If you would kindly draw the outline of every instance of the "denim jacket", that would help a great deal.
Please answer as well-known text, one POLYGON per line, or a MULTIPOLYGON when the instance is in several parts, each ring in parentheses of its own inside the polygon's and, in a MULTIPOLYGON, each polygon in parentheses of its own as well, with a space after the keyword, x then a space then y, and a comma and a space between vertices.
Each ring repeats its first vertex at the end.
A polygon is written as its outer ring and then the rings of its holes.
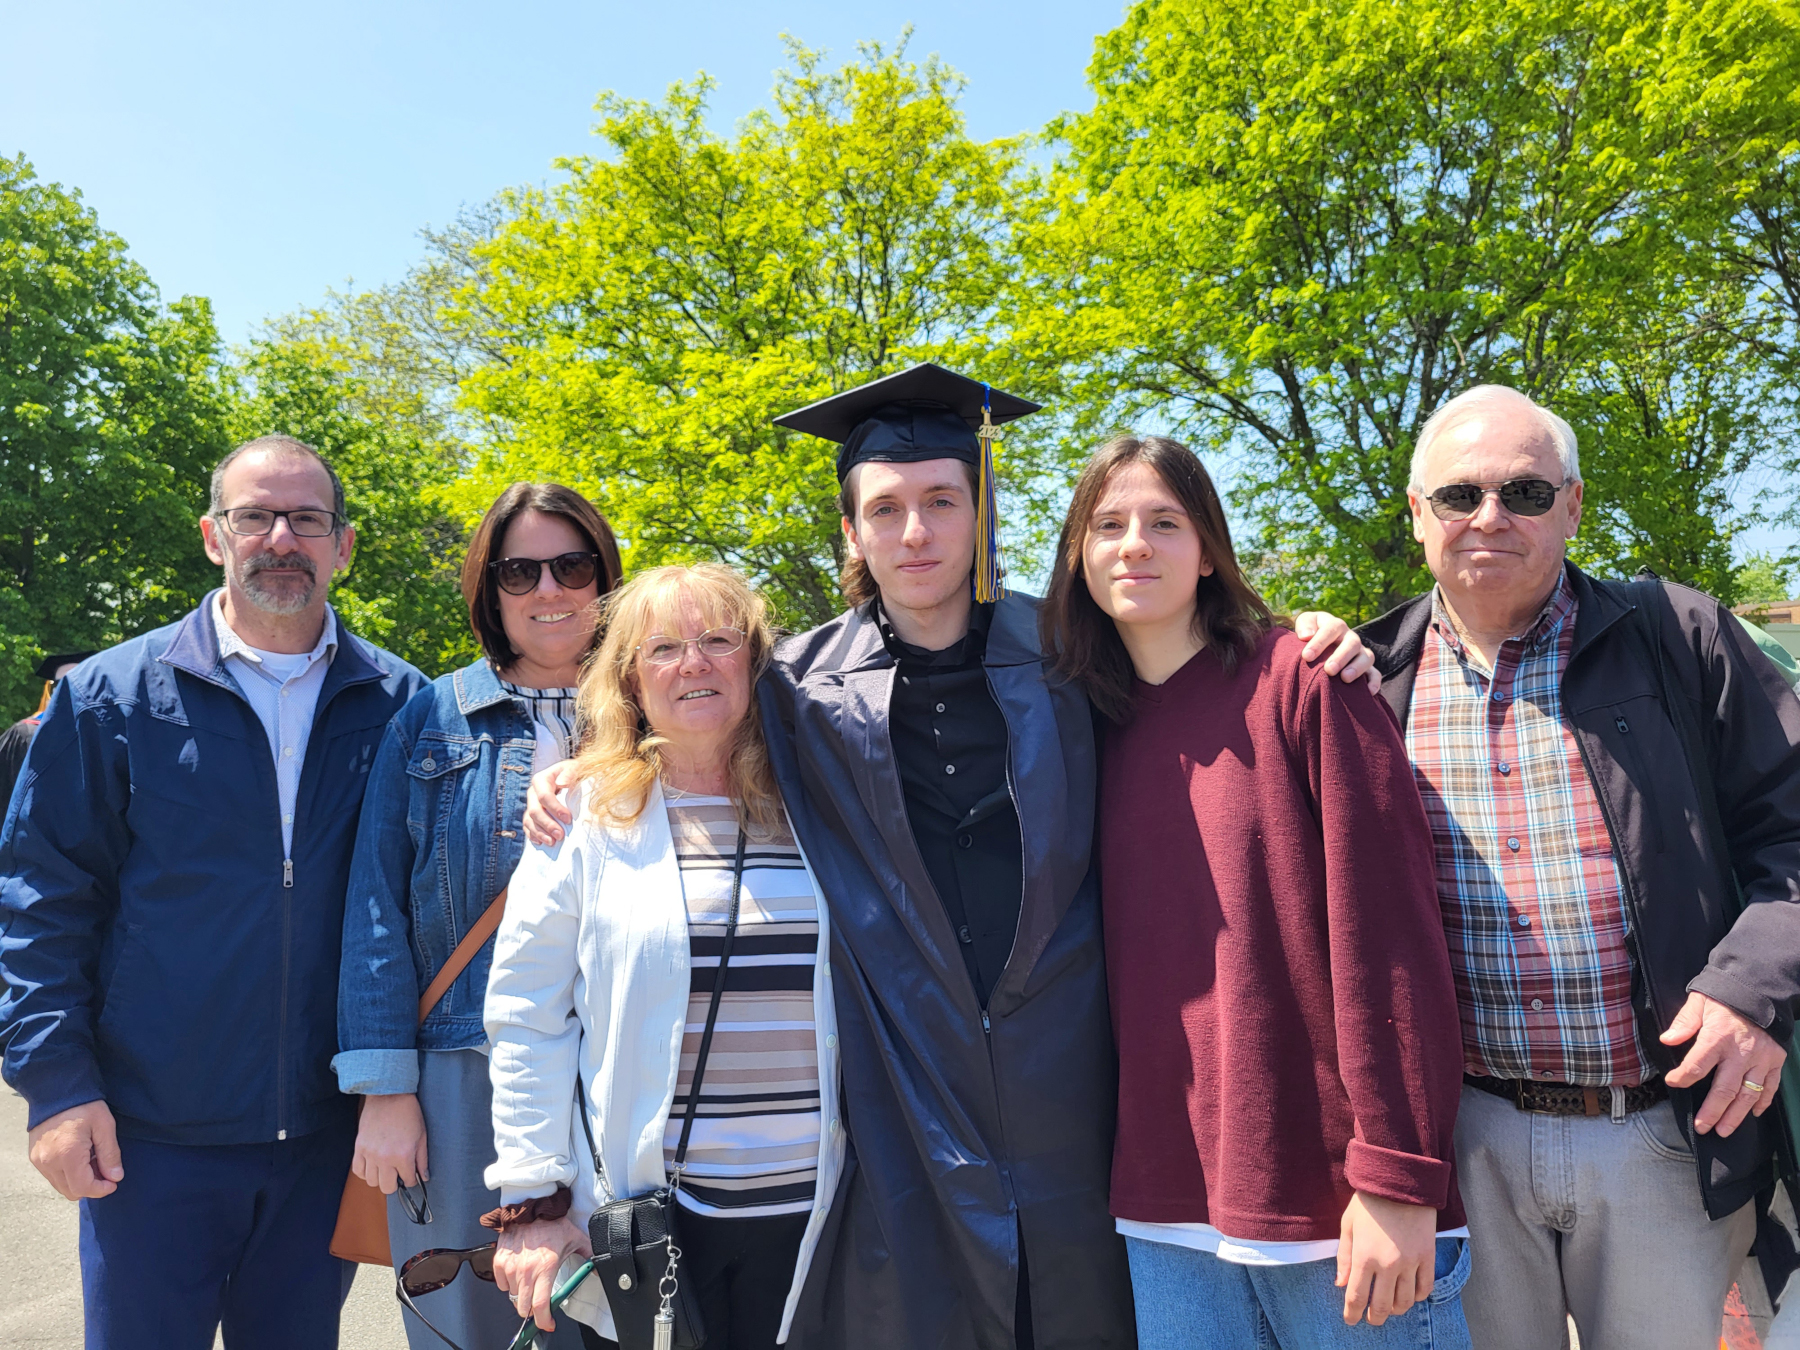
POLYGON ((522 823, 537 736, 526 703, 505 691, 485 658, 422 689, 392 720, 376 756, 355 847, 345 911, 338 1002, 338 1053, 332 1061, 341 1091, 354 1094, 391 1094, 417 1091, 419 1050, 466 1049, 485 1045, 483 1006, 493 948, 491 937, 421 1025, 416 1017, 419 998, 465 934, 508 882, 524 851, 522 823))

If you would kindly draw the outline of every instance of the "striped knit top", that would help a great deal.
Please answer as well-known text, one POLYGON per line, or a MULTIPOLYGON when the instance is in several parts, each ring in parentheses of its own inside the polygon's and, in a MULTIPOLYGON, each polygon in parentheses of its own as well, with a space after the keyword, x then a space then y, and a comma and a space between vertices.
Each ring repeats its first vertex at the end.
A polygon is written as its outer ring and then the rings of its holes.
MULTIPOLYGON (((813 986, 819 935, 817 897, 786 820, 770 838, 753 833, 747 843, 737 931, 688 1149, 680 1200, 699 1213, 751 1217, 806 1212, 813 1206, 821 1123, 813 986)), ((687 794, 665 786, 665 800, 688 913, 692 968, 689 1011, 665 1144, 665 1160, 673 1164, 726 931, 738 830, 736 809, 728 798, 687 794)))
MULTIPOLYGON (((534 763, 533 770, 538 771, 559 759, 570 758, 576 751, 577 687, 529 688, 501 679, 501 687, 508 693, 527 702, 536 728, 554 744, 555 756, 544 763, 534 763)), ((546 758, 551 747, 545 746, 546 758)))

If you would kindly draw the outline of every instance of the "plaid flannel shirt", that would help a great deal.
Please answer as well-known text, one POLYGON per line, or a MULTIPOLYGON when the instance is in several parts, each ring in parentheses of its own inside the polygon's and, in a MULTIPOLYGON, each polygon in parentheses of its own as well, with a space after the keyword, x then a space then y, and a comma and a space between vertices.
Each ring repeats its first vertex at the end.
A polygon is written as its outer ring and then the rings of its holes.
POLYGON ((1458 638, 1438 592, 1415 678, 1405 739, 1433 831, 1437 881, 1461 1016, 1466 1070, 1477 1075, 1601 1086, 1639 1084, 1654 1075, 1637 1036, 1631 998, 1632 970, 1619 874, 1609 831, 1573 735, 1563 716, 1560 687, 1573 644, 1576 603, 1566 575, 1527 632, 1503 642, 1491 674, 1458 638))

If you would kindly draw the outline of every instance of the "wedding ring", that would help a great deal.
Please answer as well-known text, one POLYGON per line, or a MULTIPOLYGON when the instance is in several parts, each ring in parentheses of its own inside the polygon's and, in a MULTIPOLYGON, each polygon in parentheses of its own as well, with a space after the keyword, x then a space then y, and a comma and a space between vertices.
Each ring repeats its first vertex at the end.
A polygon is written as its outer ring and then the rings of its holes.
POLYGON ((1742 1082, 1741 1086, 1742 1090, 1748 1091, 1754 1093, 1761 1093, 1764 1089, 1764 1084, 1753 1083, 1746 1079, 1742 1082))

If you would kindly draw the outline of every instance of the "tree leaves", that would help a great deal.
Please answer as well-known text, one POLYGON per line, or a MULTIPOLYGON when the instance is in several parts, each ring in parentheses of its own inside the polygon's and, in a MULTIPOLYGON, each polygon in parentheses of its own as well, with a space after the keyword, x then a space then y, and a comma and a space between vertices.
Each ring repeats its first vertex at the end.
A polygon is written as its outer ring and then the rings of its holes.
MULTIPOLYGON (((1018 331, 1088 414, 1080 431, 1143 416, 1160 417, 1241 467, 1239 502, 1258 531, 1262 579, 1280 603, 1306 601, 1365 616, 1428 584, 1404 507, 1411 447, 1424 420, 1449 397, 1478 382, 1507 382, 1564 411, 1588 441, 1595 480, 1616 493, 1595 517, 1588 557, 1681 559, 1677 574, 1729 596, 1731 528, 1703 513, 1728 514, 1729 481, 1765 434, 1766 368, 1726 336, 1756 328, 1757 289, 1720 264, 1720 224, 1693 203, 1729 200, 1734 180, 1768 185, 1767 149, 1757 168, 1721 149, 1723 115, 1661 93, 1672 82, 1729 109, 1738 145, 1768 146, 1770 65, 1714 15, 1589 0, 1467 0, 1421 5, 1145 0, 1097 48, 1094 111, 1057 123, 1056 211, 1029 237, 1034 299, 1020 305, 1018 331), (1727 73, 1749 66, 1763 102, 1753 109, 1727 73)), ((1784 23, 1793 50, 1792 20, 1757 6, 1764 36, 1784 23)))
MULTIPOLYGON (((700 557, 735 564, 767 586, 783 619, 802 626, 834 614, 840 550, 832 446, 771 427, 775 414, 924 359, 956 359, 980 352, 1001 291, 1013 274, 1010 199, 1027 186, 1016 141, 972 142, 954 105, 959 79, 932 59, 920 65, 871 45, 859 61, 828 72, 816 54, 795 46, 769 112, 750 115, 730 138, 706 126, 707 81, 675 86, 660 106, 603 96, 597 134, 609 153, 559 162, 570 181, 548 192, 518 192, 505 198, 506 224, 480 252, 482 271, 461 296, 471 338, 496 356, 462 384, 464 402, 497 429, 472 474, 452 491, 466 518, 476 515, 506 482, 525 477, 561 480, 591 495, 618 531, 629 569, 700 557)), ((1006 470, 1027 480, 1035 467, 1023 443, 1006 470)))
POLYGON ((175 617, 191 606, 214 573, 200 549, 196 522, 205 507, 207 471, 226 447, 228 403, 220 383, 221 351, 207 302, 188 298, 163 307, 149 278, 126 255, 124 241, 104 230, 76 194, 38 181, 28 162, 0 157, 0 707, 15 717, 32 711, 39 687, 30 669, 48 651, 101 647, 175 617))

